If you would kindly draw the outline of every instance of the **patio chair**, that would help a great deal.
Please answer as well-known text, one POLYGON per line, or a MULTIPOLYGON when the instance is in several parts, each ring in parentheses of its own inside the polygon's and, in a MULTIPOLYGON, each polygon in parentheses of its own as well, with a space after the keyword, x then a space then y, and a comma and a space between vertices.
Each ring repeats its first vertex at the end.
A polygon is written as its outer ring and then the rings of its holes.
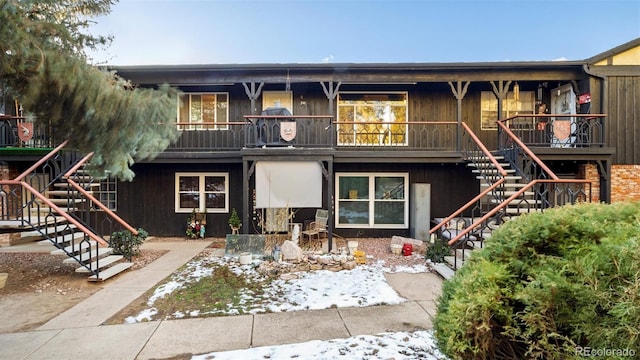
POLYGON ((315 237, 319 243, 322 236, 327 233, 328 210, 322 209, 316 210, 315 220, 309 223, 306 230, 302 230, 301 245, 302 243, 306 244, 305 240, 308 240, 308 244, 311 244, 314 237, 315 237))

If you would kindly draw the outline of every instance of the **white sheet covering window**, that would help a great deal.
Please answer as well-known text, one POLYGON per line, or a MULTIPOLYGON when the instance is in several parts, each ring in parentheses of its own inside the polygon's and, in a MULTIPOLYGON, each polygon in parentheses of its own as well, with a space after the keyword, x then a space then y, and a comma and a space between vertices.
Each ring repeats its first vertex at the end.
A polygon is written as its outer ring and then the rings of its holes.
POLYGON ((322 208, 322 169, 320 163, 316 161, 258 161, 256 164, 256 208, 322 208))

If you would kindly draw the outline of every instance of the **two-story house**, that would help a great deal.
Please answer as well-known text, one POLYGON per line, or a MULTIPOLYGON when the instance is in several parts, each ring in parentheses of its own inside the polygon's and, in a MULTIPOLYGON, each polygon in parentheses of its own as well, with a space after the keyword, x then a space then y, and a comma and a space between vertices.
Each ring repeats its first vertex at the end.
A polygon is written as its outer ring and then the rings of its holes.
MULTIPOLYGON (((520 185, 539 180, 515 198, 517 213, 575 201, 604 201, 640 200, 640 69, 640 39, 634 40, 586 60, 558 61, 454 63, 230 64, 192 65, 118 66, 111 69, 139 86, 153 87, 166 82, 180 90, 177 119, 171 119, 181 131, 180 139, 151 161, 133 164, 135 179, 131 182, 101 181, 98 197, 121 218, 158 236, 184 236, 187 218, 194 210, 207 213, 207 235, 221 237, 230 232, 227 220, 232 209, 237 209, 242 221, 241 233, 277 232, 283 230, 279 217, 305 225, 313 219, 317 209, 329 210, 328 231, 346 237, 385 237, 393 235, 427 238, 434 217, 444 218, 458 211, 467 216, 482 216, 515 192, 503 189, 497 196, 497 178, 520 185), (565 180, 562 190, 553 188, 565 180)), ((6 117, 1 125, 0 154, 5 179, 23 171, 37 157, 23 151, 29 145, 15 136, 17 124, 6 117)))

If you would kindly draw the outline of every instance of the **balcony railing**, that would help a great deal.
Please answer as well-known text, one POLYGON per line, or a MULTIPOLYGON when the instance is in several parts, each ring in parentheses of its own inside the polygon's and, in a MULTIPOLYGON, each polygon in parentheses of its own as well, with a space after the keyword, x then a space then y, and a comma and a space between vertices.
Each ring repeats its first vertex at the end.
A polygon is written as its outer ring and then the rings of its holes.
MULTIPOLYGON (((538 114, 534 115, 518 115, 500 121, 510 129, 517 138, 521 139, 523 143, 530 147, 578 148, 583 147, 600 147, 605 145, 604 130, 604 120, 606 115, 600 114, 538 114)), ((499 127, 499 136, 500 148, 507 148, 511 146, 509 137, 499 127)))
POLYGON ((333 121, 333 116, 276 116, 250 115, 245 117, 245 122, 224 122, 176 123, 183 131, 177 142, 169 146, 168 151, 229 151, 244 148, 279 147, 288 146, 314 148, 336 148, 352 150, 399 150, 458 151, 461 130, 456 122, 435 121, 431 122, 347 122, 333 121))
POLYGON ((52 148, 58 145, 61 141, 54 141, 52 128, 46 123, 37 122, 33 119, 22 117, 0 115, 0 148, 52 148))
MULTIPOLYGON (((432 151, 462 151, 461 138, 464 133, 456 121, 359 122, 347 121, 335 121, 331 115, 283 116, 247 115, 243 121, 221 122, 175 123, 182 133, 178 140, 167 148, 168 152, 185 152, 236 151, 245 148, 288 146, 314 148, 331 148, 355 151, 362 150, 407 151, 411 150, 432 151)), ((523 115, 501 120, 519 138, 529 147, 552 147, 559 148, 604 146, 604 114, 575 114, 569 115, 541 114, 537 115, 523 115)), ((49 125, 38 122, 31 123, 33 135, 27 142, 20 139, 19 132, 26 119, 21 117, 0 116, 0 147, 50 148, 58 144, 49 125)), ((502 149, 510 147, 510 139, 499 131, 499 142, 502 149)))

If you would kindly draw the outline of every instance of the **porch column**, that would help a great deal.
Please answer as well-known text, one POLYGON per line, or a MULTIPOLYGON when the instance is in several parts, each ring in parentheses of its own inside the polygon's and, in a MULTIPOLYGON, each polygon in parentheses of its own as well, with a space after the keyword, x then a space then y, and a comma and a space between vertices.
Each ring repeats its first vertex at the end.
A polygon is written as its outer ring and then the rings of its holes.
MULTIPOLYGON (((458 80, 455 87, 451 81, 448 82, 454 96, 457 100, 457 121, 460 126, 462 120, 462 101, 467 92, 470 81, 463 82, 460 80, 458 80)), ((456 144, 456 149, 460 152, 460 146, 461 138, 460 127, 458 125, 456 144)))
MULTIPOLYGON (((497 86, 494 81, 490 81, 491 87, 492 85, 493 92, 496 97, 498 101, 498 119, 495 120, 500 120, 502 115, 503 105, 502 100, 506 99, 511 81, 506 81, 499 80, 497 86)), ((498 131, 498 135, 499 133, 501 131, 498 131)), ((499 138, 498 143, 499 145, 499 138)))
POLYGON ((328 111, 329 115, 334 115, 334 110, 333 106, 334 104, 334 100, 337 96, 339 89, 341 85, 341 82, 338 82, 334 87, 334 81, 329 81, 326 86, 324 82, 320 83, 322 87, 325 94, 329 101, 328 107, 329 105, 329 107, 328 111))
POLYGON ((261 96, 261 90, 264 84, 264 81, 259 84, 257 90, 256 87, 256 83, 251 81, 250 85, 250 89, 248 83, 244 82, 243 81, 243 86, 247 95, 251 102, 251 115, 255 115, 257 109, 256 108, 256 102, 257 98, 261 96))

